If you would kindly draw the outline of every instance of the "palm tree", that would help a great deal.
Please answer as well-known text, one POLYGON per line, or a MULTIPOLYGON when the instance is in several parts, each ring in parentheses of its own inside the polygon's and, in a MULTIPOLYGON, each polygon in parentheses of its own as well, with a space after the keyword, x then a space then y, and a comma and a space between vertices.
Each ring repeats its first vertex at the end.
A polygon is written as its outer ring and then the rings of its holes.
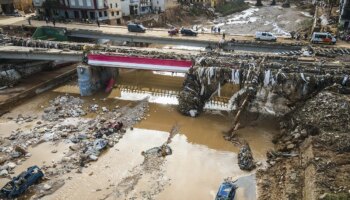
POLYGON ((257 0, 256 4, 254 5, 257 6, 263 6, 262 2, 260 1, 262 0, 257 0))

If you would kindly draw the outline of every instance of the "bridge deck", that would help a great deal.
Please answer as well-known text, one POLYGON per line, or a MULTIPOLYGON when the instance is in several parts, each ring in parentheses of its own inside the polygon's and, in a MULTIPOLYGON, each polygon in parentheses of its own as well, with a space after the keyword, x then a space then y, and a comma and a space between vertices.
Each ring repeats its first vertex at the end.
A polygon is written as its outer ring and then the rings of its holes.
MULTIPOLYGON (((149 58, 141 57, 124 55, 118 54, 119 55, 91 54, 88 57, 88 64, 94 66, 101 66, 110 67, 125 68, 136 69, 149 70, 160 71, 183 72, 187 72, 192 65, 192 61, 149 58)), ((50 61, 61 60, 73 62, 81 62, 83 59, 83 53, 78 51, 67 51, 55 49, 33 48, 29 47, 3 46, 5 47, 0 47, 0 59, 12 59, 19 60, 17 59, 34 60, 48 60, 50 61)))

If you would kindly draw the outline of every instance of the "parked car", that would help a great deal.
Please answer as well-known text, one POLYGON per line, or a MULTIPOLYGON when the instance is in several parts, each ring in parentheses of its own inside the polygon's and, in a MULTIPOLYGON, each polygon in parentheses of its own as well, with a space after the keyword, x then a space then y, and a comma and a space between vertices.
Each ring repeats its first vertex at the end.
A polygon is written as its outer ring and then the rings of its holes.
POLYGON ((336 38, 329 33, 327 32, 315 32, 312 34, 311 41, 313 43, 320 43, 331 44, 335 44, 336 42, 336 38))
POLYGON ((277 37, 273 34, 269 32, 256 32, 255 37, 256 40, 272 41, 276 41, 277 39, 277 37))
POLYGON ((235 182, 230 181, 226 181, 220 185, 218 192, 216 196, 215 200, 233 200, 235 196, 237 187, 234 183, 235 182))
POLYGON ((130 32, 139 32, 144 33, 146 32, 146 28, 143 26, 144 25, 131 23, 127 25, 129 33, 130 32))
POLYGON ((180 32, 182 35, 187 36, 197 36, 198 32, 195 31, 191 29, 188 29, 182 28, 180 32))
POLYGON ((32 185, 38 182, 44 175, 40 168, 37 166, 33 166, 26 169, 28 170, 21 173, 21 174, 16 177, 15 177, 4 186, 0 191, 0 196, 7 198, 15 198, 19 196, 23 193, 32 185))

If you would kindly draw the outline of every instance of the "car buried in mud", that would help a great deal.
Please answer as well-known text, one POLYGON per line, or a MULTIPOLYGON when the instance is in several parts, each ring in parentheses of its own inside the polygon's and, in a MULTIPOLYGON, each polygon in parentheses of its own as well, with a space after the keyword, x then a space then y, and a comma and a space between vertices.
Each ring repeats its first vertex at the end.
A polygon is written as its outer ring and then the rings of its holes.
POLYGON ((218 192, 216 196, 215 200, 234 200, 235 194, 236 194, 236 190, 238 187, 233 183, 235 182, 230 181, 226 181, 220 185, 218 192))
POLYGON ((44 175, 40 168, 37 166, 33 166, 26 169, 28 170, 21 173, 21 174, 16 177, 15 177, 4 186, 0 191, 0 197, 5 198, 15 198, 19 196, 25 192, 28 188, 38 182, 44 175))

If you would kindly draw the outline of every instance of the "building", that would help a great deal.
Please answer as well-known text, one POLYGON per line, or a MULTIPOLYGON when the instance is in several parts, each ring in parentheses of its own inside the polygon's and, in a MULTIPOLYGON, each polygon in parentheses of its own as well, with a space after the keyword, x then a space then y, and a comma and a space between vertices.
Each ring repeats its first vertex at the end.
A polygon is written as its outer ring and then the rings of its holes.
POLYGON ((151 0, 140 0, 140 12, 141 16, 143 14, 151 13, 152 11, 152 4, 151 0))
POLYGON ((59 19, 69 19, 94 21, 99 20, 111 24, 122 24, 121 17, 122 17, 121 10, 121 5, 120 0, 34 0, 34 6, 36 10, 36 14, 40 16, 59 19))
POLYGON ((1 8, 2 13, 6 14, 10 14, 14 13, 15 8, 13 2, 13 0, 0 0, 1 8))
POLYGON ((350 17, 350 0, 340 0, 340 13, 339 22, 340 26, 344 28, 345 29, 349 29, 350 17))
POLYGON ((140 7, 140 0, 121 0, 121 6, 122 16, 125 17, 133 16, 141 14, 140 13, 139 9, 140 7))

